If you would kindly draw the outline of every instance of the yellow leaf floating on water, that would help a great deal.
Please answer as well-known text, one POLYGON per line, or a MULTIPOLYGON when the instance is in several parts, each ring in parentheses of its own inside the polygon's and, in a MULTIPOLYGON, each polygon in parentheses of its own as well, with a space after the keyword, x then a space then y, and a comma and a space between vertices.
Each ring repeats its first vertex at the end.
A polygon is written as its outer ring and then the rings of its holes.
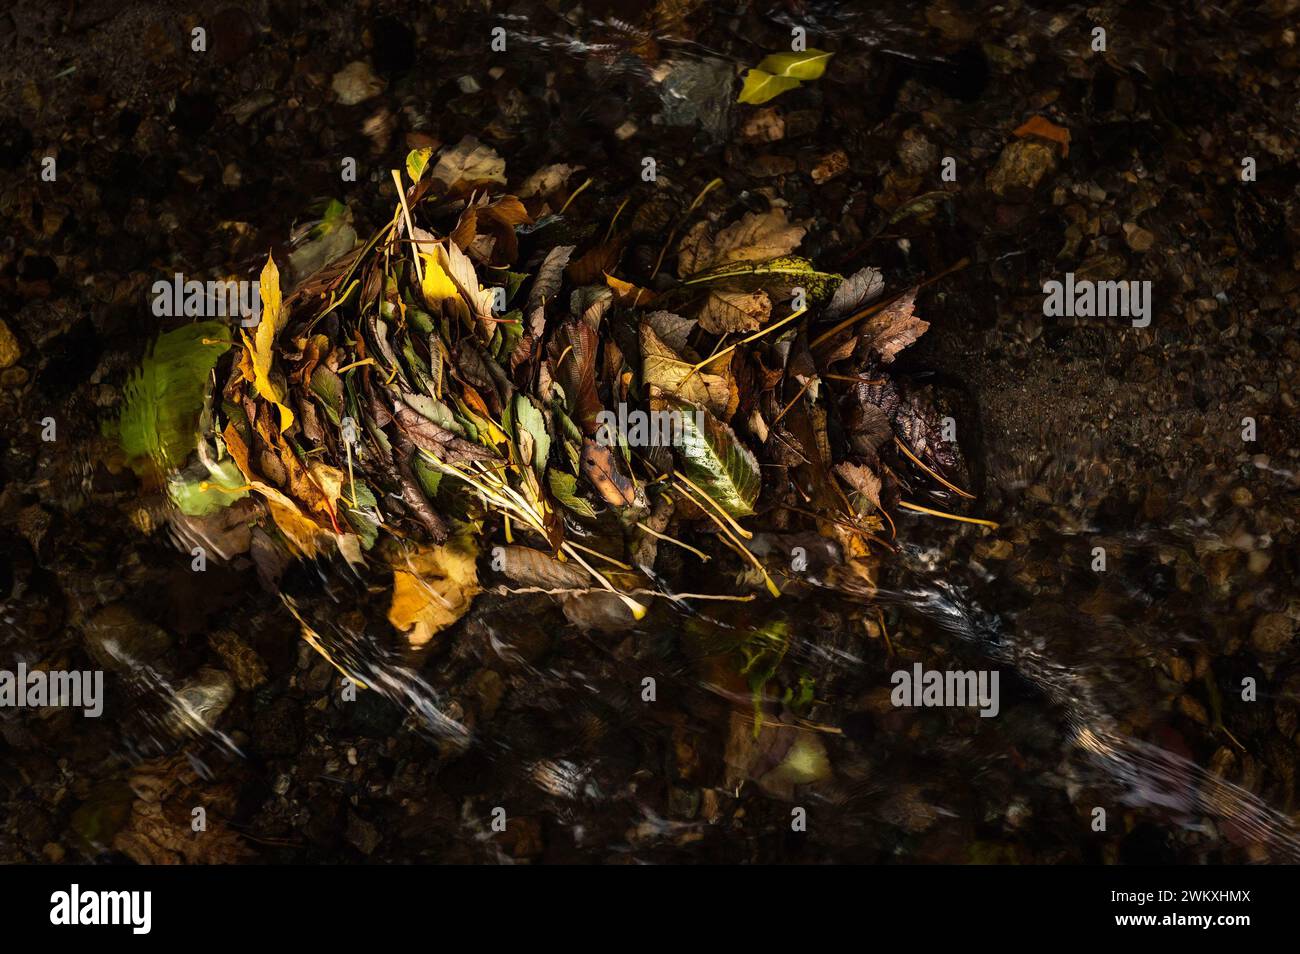
POLYGON ((251 357, 254 388, 260 396, 276 405, 280 413, 280 430, 282 434, 294 422, 294 416, 291 410, 280 401, 269 376, 274 354, 274 339, 284 322, 278 268, 269 254, 268 260, 261 273, 259 285, 263 305, 261 318, 255 332, 255 338, 251 341, 246 331, 241 332, 246 350, 251 357))
POLYGON ((835 54, 815 49, 800 52, 770 54, 755 68, 747 72, 738 102, 755 105, 764 103, 789 90, 798 87, 802 81, 815 80, 822 76, 830 57, 835 54))
POLYGON ((477 552, 472 536, 461 535, 440 546, 423 548, 409 548, 394 561, 394 586, 388 618, 393 627, 405 635, 411 648, 420 649, 428 645, 435 635, 453 624, 467 611, 479 589, 476 564, 477 552))
POLYGON ((770 54, 759 63, 758 69, 777 76, 793 78, 802 81, 814 80, 822 77, 832 53, 815 49, 811 49, 800 52, 789 52, 770 54))

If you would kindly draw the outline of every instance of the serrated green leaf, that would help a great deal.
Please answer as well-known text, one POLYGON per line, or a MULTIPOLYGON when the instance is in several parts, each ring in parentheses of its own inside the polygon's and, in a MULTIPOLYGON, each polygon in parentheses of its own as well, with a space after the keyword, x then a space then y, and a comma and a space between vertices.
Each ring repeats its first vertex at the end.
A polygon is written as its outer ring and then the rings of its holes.
POLYGON ((343 407, 343 391, 342 384, 338 376, 323 365, 317 365, 312 374, 311 387, 313 394, 320 399, 324 406, 328 417, 335 426, 340 425, 343 407))
POLYGON ((521 459, 523 455, 523 448, 528 445, 522 439, 522 434, 526 432, 531 438, 531 459, 522 461, 532 466, 540 479, 545 469, 550 450, 551 439, 547 429, 544 415, 525 394, 517 394, 514 402, 515 412, 514 426, 516 443, 521 449, 521 459))
POLYGON ((577 478, 571 474, 552 468, 547 472, 547 478, 552 494, 561 505, 583 517, 595 518, 596 514, 589 502, 577 494, 577 478))
POLYGON ((761 491, 761 475, 758 462, 729 426, 719 421, 706 410, 684 401, 667 399, 651 403, 678 411, 680 418, 680 439, 674 449, 687 477, 733 517, 744 517, 753 513, 753 505, 761 491))
POLYGON ((232 346, 231 332, 222 322, 209 321, 185 326, 160 335, 124 387, 125 400, 116 431, 123 450, 136 470, 154 465, 164 472, 180 465, 196 445, 198 421, 204 404, 209 374, 222 354, 232 346))

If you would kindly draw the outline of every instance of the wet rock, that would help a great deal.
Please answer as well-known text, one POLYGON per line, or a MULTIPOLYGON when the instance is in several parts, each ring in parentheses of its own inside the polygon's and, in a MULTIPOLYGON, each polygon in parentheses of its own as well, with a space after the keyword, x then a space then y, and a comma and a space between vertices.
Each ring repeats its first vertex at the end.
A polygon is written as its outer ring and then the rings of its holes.
POLYGON ((776 107, 766 107, 757 110, 746 118, 740 129, 740 135, 747 142, 758 143, 780 141, 785 135, 785 121, 781 112, 776 107))
POLYGON ((1133 223, 1124 223, 1123 228, 1126 243, 1134 252, 1144 253, 1149 251, 1156 239, 1152 232, 1133 223))
POLYGON ((346 840, 365 855, 371 855, 381 842, 381 835, 375 825, 363 819, 354 812, 349 811, 346 833, 346 840))
POLYGON ((1266 654, 1275 654, 1284 650, 1294 636, 1295 622, 1283 613, 1267 613, 1260 616, 1254 624, 1251 635, 1252 643, 1257 650, 1266 654))
POLYGON ((268 677, 266 667, 260 656, 235 633, 229 630, 218 630, 209 634, 208 639, 209 646, 218 654, 233 675, 235 682, 241 690, 249 691, 264 683, 268 677))
POLYGON ((377 96, 384 88, 384 82, 374 75, 369 65, 362 61, 354 61, 334 75, 331 82, 331 87, 336 95, 340 104, 347 106, 355 105, 377 96))
POLYGON ((816 185, 821 185, 849 170, 849 161, 847 153, 842 149, 836 149, 821 158, 811 172, 811 177, 816 185))
POLYGON ((665 64, 659 90, 662 108, 656 119, 664 125, 686 127, 699 127, 711 142, 716 143, 725 138, 729 130, 731 104, 734 97, 734 69, 728 61, 713 58, 672 60, 665 64))
POLYGON ((17 362, 21 356, 21 349, 17 340, 5 322, 0 319, 0 369, 9 368, 17 362))
POLYGON ((170 722, 172 729, 179 734, 189 731, 201 731, 213 729, 222 714, 235 696, 235 682, 228 672, 205 666, 176 692, 175 705, 170 722))
POLYGON ((997 195, 1005 198, 1020 192, 1032 191, 1055 166, 1056 153, 1053 147, 1037 141, 1025 139, 1011 142, 1003 150, 995 167, 988 175, 986 181, 988 188, 997 195))
POLYGON ((141 618, 126 603, 114 603, 102 608, 82 624, 88 650, 94 659, 106 668, 125 672, 156 661, 165 656, 172 646, 171 636, 161 628, 141 618))

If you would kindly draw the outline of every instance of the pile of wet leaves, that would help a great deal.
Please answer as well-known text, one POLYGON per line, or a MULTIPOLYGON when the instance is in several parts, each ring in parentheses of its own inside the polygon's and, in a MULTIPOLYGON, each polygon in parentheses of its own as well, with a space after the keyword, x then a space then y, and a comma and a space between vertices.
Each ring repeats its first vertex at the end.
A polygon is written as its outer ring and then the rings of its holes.
MULTIPOLYGON (((728 222, 698 212, 713 182, 686 208, 666 211, 660 198, 624 197, 607 220, 581 223, 565 212, 586 185, 568 164, 542 167, 509 192, 504 159, 468 136, 453 147, 413 149, 393 176, 397 199, 390 222, 365 242, 357 238, 348 209, 334 202, 295 234, 284 275, 270 256, 259 276, 260 316, 236 329, 214 320, 164 333, 129 385, 116 433, 133 469, 166 489, 170 528, 199 558, 250 555, 269 590, 296 561, 343 562, 363 585, 357 599, 383 611, 404 655, 418 654, 466 612, 481 588, 480 563, 500 575, 502 592, 558 598, 569 620, 584 629, 615 631, 632 626, 659 599, 691 613, 699 604, 761 601, 729 639, 759 719, 781 654, 760 603, 811 583, 869 598, 879 558, 890 550, 896 506, 970 520, 906 501, 916 485, 959 495, 956 452, 925 405, 909 398, 890 378, 890 365, 929 325, 913 313, 916 288, 890 291, 878 269, 865 267, 847 277, 822 271, 797 252, 806 229, 777 201, 728 222), (650 237, 662 248, 654 262, 625 261, 625 249, 650 237), (683 559, 659 560, 664 547, 680 549, 683 559)), ((308 643, 363 687, 356 654, 318 631, 309 606, 280 590, 308 643)), ((813 698, 806 681, 769 690, 795 708, 813 698)))

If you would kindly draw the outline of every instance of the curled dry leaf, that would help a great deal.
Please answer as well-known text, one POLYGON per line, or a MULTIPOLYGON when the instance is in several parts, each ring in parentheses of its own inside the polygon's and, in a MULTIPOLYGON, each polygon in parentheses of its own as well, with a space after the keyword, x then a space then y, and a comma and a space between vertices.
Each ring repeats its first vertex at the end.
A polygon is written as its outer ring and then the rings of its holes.
POLYGON ((883 363, 891 363, 898 352, 915 342, 929 327, 929 323, 913 315, 917 289, 914 288, 867 321, 862 333, 862 340, 878 353, 883 363))

